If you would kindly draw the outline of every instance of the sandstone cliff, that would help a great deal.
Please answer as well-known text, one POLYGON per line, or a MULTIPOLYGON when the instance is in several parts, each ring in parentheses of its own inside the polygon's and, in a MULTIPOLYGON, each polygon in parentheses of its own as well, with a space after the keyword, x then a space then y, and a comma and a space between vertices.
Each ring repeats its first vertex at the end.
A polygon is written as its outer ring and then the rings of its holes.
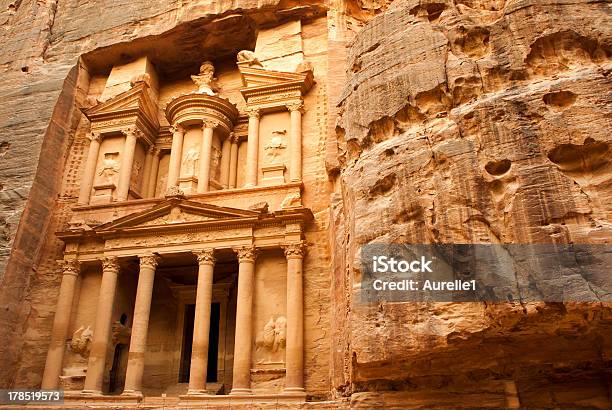
POLYGON ((338 123, 338 162, 328 166, 338 171, 336 196, 332 202, 334 248, 338 250, 334 264, 334 310, 337 315, 333 345, 343 345, 343 351, 336 350, 332 383, 338 393, 350 395, 354 406, 372 407, 400 405, 412 408, 433 404, 437 407, 474 406, 499 407, 521 405, 531 408, 568 407, 609 408, 610 304, 383 304, 368 307, 359 302, 355 288, 359 280, 359 247, 371 242, 446 243, 608 243, 611 236, 611 86, 610 77, 612 45, 609 5, 603 2, 465 1, 395 1, 385 13, 370 20, 356 35, 348 49, 346 83, 340 101, 341 118, 338 123))

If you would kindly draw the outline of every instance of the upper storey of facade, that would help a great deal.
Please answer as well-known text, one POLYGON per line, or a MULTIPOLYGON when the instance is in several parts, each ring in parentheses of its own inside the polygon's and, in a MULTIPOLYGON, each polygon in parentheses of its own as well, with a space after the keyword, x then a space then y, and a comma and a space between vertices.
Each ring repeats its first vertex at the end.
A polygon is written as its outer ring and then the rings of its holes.
MULTIPOLYGON (((259 198, 272 203, 284 202, 288 205, 301 205, 303 141, 302 118, 306 108, 305 98, 314 84, 313 65, 305 60, 300 48, 293 40, 279 53, 276 45, 266 45, 264 34, 258 41, 254 51, 243 50, 238 53, 235 61, 205 61, 200 63, 199 72, 179 78, 165 79, 146 54, 126 63, 114 65, 107 76, 92 77, 90 86, 91 106, 82 110, 90 122, 88 130, 89 145, 85 150, 78 196, 77 214, 92 215, 131 203, 149 202, 176 195, 195 196, 222 191, 226 200, 231 191, 239 194, 251 190, 260 190, 259 198), (276 196, 274 187, 280 188, 276 196)), ((286 23, 286 30, 300 32, 301 22, 286 23)), ((84 221, 87 217, 74 219, 84 221)))

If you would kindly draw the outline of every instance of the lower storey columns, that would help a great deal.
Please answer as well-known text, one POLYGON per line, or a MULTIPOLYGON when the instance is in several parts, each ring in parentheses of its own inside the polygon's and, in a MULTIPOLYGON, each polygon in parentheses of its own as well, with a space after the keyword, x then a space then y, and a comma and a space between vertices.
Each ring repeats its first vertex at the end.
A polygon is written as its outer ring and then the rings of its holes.
POLYGON ((286 351, 286 373, 285 388, 283 394, 304 393, 303 372, 304 356, 303 325, 303 257, 305 249, 303 243, 290 244, 285 246, 285 253, 287 260, 287 328, 286 351))
POLYGON ((111 327, 111 321, 114 304, 115 295, 119 266, 117 257, 107 257, 102 261, 103 271, 98 300, 95 325, 89 358, 83 393, 102 394, 103 377, 105 368, 106 356, 110 339, 111 327))
POLYGON ((256 257, 256 251, 254 247, 244 247, 236 249, 239 264, 235 340, 233 376, 233 385, 230 395, 252 394, 250 386, 250 376, 252 345, 253 344, 252 335, 254 275, 254 265, 256 257))
POLYGON ((75 291, 76 283, 80 268, 79 262, 75 260, 63 261, 63 273, 51 335, 51 339, 42 380, 41 389, 57 389, 59 384, 59 377, 61 373, 66 341, 75 291))
POLYGON ((146 346, 152 295, 155 273, 158 262, 158 257, 154 255, 140 256, 140 270, 138 282, 129 352, 125 383, 124 394, 128 395, 130 394, 141 395, 142 380, 144 369, 144 357, 146 346))
POLYGON ((208 359, 211 306, 212 300, 213 274, 215 261, 213 248, 195 252, 197 257, 199 266, 197 284, 192 351, 188 394, 204 394, 206 389, 206 382, 208 359))

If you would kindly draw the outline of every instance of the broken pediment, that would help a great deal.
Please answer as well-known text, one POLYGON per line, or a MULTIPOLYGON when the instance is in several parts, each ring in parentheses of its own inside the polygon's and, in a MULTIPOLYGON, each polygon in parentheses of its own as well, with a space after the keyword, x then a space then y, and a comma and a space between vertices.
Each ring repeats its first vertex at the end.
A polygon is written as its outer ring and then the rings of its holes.
POLYGON ((286 72, 269 70, 261 67, 253 66, 239 65, 239 69, 242 77, 243 86, 247 87, 240 90, 248 106, 257 106, 261 108, 275 107, 281 105, 289 101, 298 101, 311 89, 314 84, 314 78, 312 70, 308 70, 301 72, 286 72))
POLYGON ((121 129, 121 127, 132 125, 137 127, 152 137, 156 136, 159 126, 159 122, 157 114, 158 109, 157 104, 151 96, 150 87, 146 81, 138 81, 130 89, 115 96, 90 108, 84 109, 83 112, 91 122, 92 131, 103 133, 121 129))

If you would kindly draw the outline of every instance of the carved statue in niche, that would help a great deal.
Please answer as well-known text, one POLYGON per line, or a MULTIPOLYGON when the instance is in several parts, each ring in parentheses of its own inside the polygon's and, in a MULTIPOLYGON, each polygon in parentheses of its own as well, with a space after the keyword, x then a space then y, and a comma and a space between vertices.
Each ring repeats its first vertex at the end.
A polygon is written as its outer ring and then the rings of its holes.
POLYGON ((140 185, 138 185, 142 168, 142 164, 138 161, 134 161, 134 164, 130 180, 130 186, 134 189, 140 185))
POLYGON ((185 169, 186 175, 191 176, 195 175, 199 158, 199 152, 196 148, 192 148, 187 151, 183 160, 182 165, 183 169, 185 169))
POLYGON ((198 93, 209 95, 215 95, 215 91, 213 89, 214 85, 213 84, 216 79, 214 76, 214 71, 215 71, 213 63, 209 61, 204 61, 200 67, 199 75, 192 75, 191 78, 194 83, 198 86, 198 93))
POLYGON ((237 55, 237 62, 239 63, 243 63, 250 67, 251 66, 255 66, 261 68, 263 68, 263 66, 256 56, 254 52, 249 50, 241 50, 237 55))
POLYGON ((281 209, 291 208, 296 207, 301 207, 301 198, 299 194, 288 194, 284 199, 281 204, 281 209))
POLYGON ((104 153, 104 158, 102 162, 102 167, 98 173, 99 176, 101 176, 106 184, 115 184, 115 178, 119 171, 119 165, 117 159, 120 153, 117 152, 104 153))
POLYGON ((272 158, 272 159, 276 159, 282 152, 287 146, 283 143, 283 139, 282 137, 286 134, 286 130, 282 130, 278 131, 274 131, 270 140, 268 144, 264 148, 266 155, 272 158))
POLYGON ((256 351, 258 358, 257 364, 284 363, 284 354, 283 350, 286 344, 286 319, 284 316, 280 316, 275 319, 271 317, 264 327, 262 331, 258 333, 256 340, 256 351))
POLYGON ((211 157, 210 170, 210 175, 214 178, 212 179, 217 180, 219 179, 220 169, 220 162, 221 156, 222 154, 220 150, 215 147, 212 147, 211 157))
POLYGON ((93 332, 89 326, 85 327, 81 326, 74 332, 70 345, 71 350, 80 355, 84 358, 88 356, 92 339, 93 339, 93 332))

